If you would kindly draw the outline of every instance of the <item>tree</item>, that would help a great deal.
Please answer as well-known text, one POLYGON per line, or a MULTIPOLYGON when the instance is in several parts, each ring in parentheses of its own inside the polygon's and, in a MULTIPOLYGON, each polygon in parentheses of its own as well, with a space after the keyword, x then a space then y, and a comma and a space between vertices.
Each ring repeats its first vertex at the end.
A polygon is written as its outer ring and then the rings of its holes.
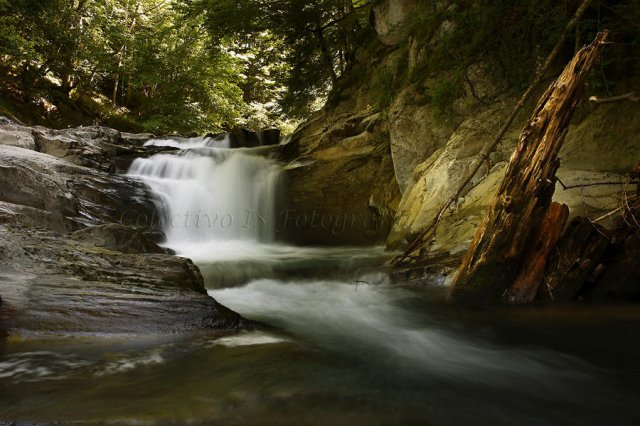
MULTIPOLYGON (((281 101, 287 113, 294 117, 303 117, 309 114, 311 107, 317 99, 325 96, 339 77, 352 63, 356 41, 367 19, 367 8, 369 2, 362 0, 322 0, 311 2, 300 0, 249 0, 240 2, 231 0, 199 0, 184 4, 184 10, 191 15, 203 15, 213 43, 220 45, 240 44, 260 34, 269 34, 283 55, 278 59, 286 63, 287 72, 279 75, 286 90, 281 101)), ((261 61, 259 52, 254 60, 261 61)))
POLYGON ((205 42, 202 16, 185 17, 168 2, 161 0, 42 0, 38 1, 18 0, 9 5, 8 0, 0 0, 0 66, 10 93, 30 102, 34 109, 41 100, 54 107, 73 102, 116 125, 134 125, 145 130, 163 132, 171 130, 186 131, 213 131, 232 126, 241 118, 247 109, 242 99, 241 79, 238 70, 239 61, 228 52, 205 42))

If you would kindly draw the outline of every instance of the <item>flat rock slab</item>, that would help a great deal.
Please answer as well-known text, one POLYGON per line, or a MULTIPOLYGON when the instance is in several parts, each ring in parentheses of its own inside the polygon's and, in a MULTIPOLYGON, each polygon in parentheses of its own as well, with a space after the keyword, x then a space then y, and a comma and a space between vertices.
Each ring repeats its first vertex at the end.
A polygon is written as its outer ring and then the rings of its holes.
POLYGON ((0 335, 6 332, 12 335, 107 334, 160 334, 205 331, 234 331, 255 326, 207 295, 199 269, 188 259, 172 256, 156 243, 164 237, 158 227, 154 200, 143 183, 115 173, 135 156, 143 154, 142 144, 150 135, 123 135, 114 130, 95 126, 83 128, 56 130, 20 126, 0 117, 0 297, 0 335))
POLYGON ((0 225, 0 292, 3 298, 0 308, 1 324, 13 334, 124 333, 142 334, 163 333, 179 333, 206 330, 233 331, 252 327, 251 323, 242 319, 240 315, 219 304, 206 293, 201 274, 191 260, 164 254, 133 254, 113 251, 47 231, 30 229, 17 226, 0 225))

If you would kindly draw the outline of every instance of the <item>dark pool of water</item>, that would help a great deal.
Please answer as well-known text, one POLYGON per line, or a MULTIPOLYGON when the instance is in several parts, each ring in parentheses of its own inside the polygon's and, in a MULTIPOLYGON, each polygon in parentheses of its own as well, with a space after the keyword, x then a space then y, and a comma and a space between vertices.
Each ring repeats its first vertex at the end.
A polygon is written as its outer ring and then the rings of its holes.
MULTIPOLYGON (((181 336, 73 336, 53 339, 10 337, 2 344, 0 359, 0 421, 29 423, 118 424, 280 424, 303 425, 475 424, 504 425, 537 424, 585 425, 640 424, 640 366, 640 312, 633 306, 502 310, 486 312, 464 311, 438 302, 442 289, 417 292, 391 285, 385 273, 362 262, 341 262, 345 256, 329 250, 308 254, 302 270, 285 266, 292 259, 300 266, 300 256, 274 255, 242 280, 233 279, 234 287, 219 288, 220 281, 209 278, 212 296, 248 317, 275 326, 273 330, 231 336, 203 335, 181 336), (314 255, 324 260, 317 270, 312 269, 314 255), (335 269, 327 268, 326 259, 336 258, 335 269)), ((224 275, 225 268, 200 258, 201 267, 224 275)), ((228 263, 230 274, 243 264, 228 263)), ((380 256, 369 253, 373 264, 380 256)))

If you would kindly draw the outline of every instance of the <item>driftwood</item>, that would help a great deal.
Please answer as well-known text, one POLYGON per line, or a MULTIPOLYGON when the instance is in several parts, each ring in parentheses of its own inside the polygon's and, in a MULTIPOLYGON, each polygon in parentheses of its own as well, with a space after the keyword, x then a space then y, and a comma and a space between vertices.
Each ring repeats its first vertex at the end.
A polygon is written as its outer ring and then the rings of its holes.
POLYGON ((448 210, 458 199, 468 184, 469 184, 485 162, 488 161, 490 155, 503 140, 505 135, 518 115, 537 87, 542 81, 545 75, 550 68, 564 44, 569 33, 577 24, 589 6, 592 0, 583 0, 580 6, 565 27, 554 47, 541 67, 537 69, 532 82, 519 100, 494 139, 489 145, 483 148, 465 179, 459 184, 454 193, 443 205, 433 219, 413 240, 403 254, 393 259, 392 264, 398 265, 413 255, 413 253, 418 252, 427 241, 430 236, 434 235, 438 225, 448 210))
POLYGON ((545 274, 544 282, 540 287, 538 293, 538 299, 543 301, 564 302, 574 300, 586 282, 593 281, 597 278, 602 260, 612 240, 604 227, 591 223, 587 218, 577 217, 571 222, 548 262, 545 274))
POLYGON ((531 248, 528 252, 521 269, 513 284, 505 293, 503 299, 509 303, 526 303, 531 302, 535 299, 539 287, 543 280, 548 257, 555 248, 562 235, 569 216, 569 209, 565 204, 552 203, 546 216, 541 225, 540 229, 534 236, 535 239, 532 243, 531 248))
POLYGON ((476 304, 497 303, 521 272, 524 259, 529 259, 534 241, 545 241, 544 236, 537 235, 550 207, 556 181, 555 175, 559 165, 558 153, 565 138, 573 114, 584 93, 588 76, 600 54, 608 34, 606 31, 598 34, 594 42, 579 51, 558 78, 543 95, 532 117, 520 136, 519 144, 512 156, 502 183, 478 229, 454 281, 450 297, 455 302, 476 304))
POLYGON ((640 237, 634 233, 630 233, 622 242, 608 262, 603 273, 598 279, 593 289, 588 296, 591 300, 614 300, 635 301, 640 300, 640 237))

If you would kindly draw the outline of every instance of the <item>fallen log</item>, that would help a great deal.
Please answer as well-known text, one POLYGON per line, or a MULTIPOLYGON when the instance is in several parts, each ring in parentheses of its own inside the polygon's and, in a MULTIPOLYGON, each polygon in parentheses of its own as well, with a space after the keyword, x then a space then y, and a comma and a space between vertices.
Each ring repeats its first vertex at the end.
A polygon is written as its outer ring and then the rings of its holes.
POLYGON ((587 218, 577 217, 570 223, 554 251, 548 260, 543 283, 539 288, 537 298, 539 300, 559 303, 573 301, 582 290, 585 283, 595 281, 601 268, 602 260, 612 240, 604 227, 591 223, 587 218))
POLYGON ((523 261, 528 258, 534 242, 543 238, 538 234, 550 207, 556 181, 556 172, 559 166, 558 154, 567 132, 570 121, 578 104, 584 93, 588 76, 600 54, 608 35, 606 31, 598 34, 593 42, 579 51, 556 80, 543 95, 530 120, 521 134, 519 143, 510 160, 503 182, 489 207, 454 280, 450 295, 451 301, 467 304, 490 304, 500 302, 506 289, 511 287, 524 266, 523 261))
POLYGON ((507 289, 503 298, 506 302, 514 304, 519 303, 528 303, 533 301, 536 297, 538 289, 544 278, 545 268, 547 263, 547 259, 561 237, 569 216, 569 210, 567 205, 555 203, 552 203, 546 216, 542 223, 539 231, 534 236, 535 240, 532 244, 526 258, 524 259, 522 267, 512 286, 507 289))

